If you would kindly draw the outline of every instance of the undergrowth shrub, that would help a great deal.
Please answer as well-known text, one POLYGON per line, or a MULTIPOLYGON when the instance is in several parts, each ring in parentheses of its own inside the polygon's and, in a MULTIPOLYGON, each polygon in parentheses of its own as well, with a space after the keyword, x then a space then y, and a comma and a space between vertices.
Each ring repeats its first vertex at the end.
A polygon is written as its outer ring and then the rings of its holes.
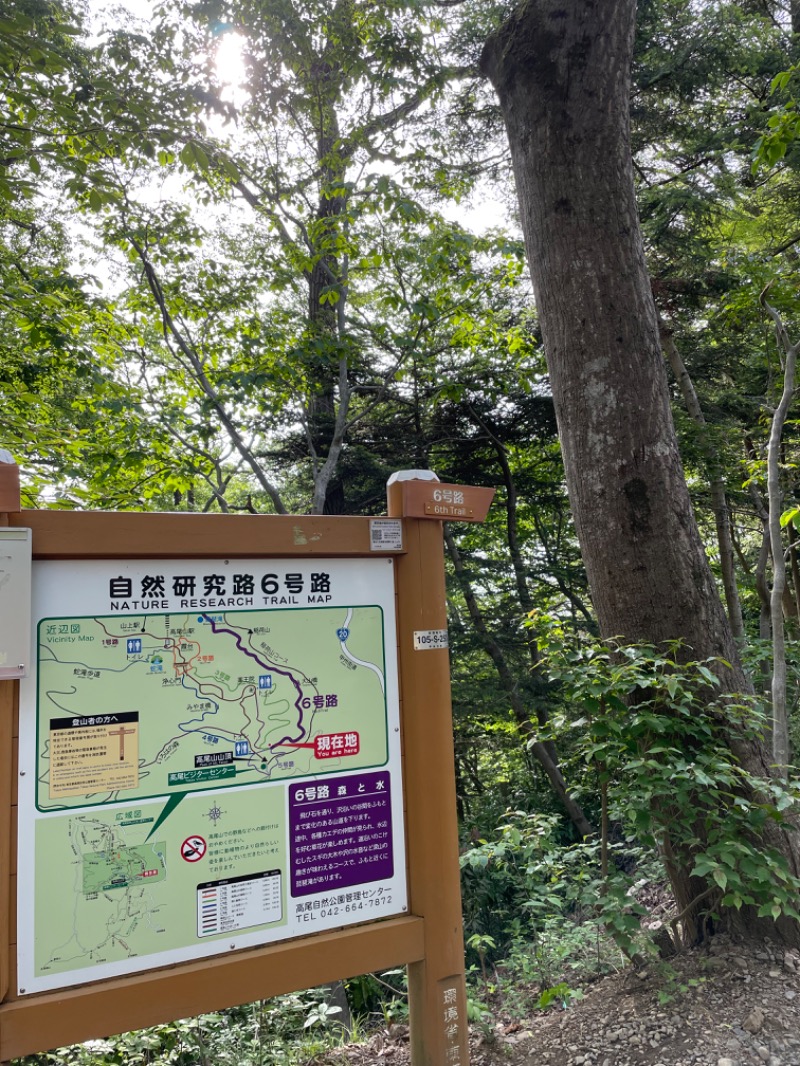
MULTIPOLYGON (((544 671, 558 688, 562 707, 534 739, 563 741, 566 737, 581 800, 599 810, 597 836, 565 845, 559 816, 508 810, 495 831, 468 846, 462 856, 466 932, 474 967, 512 960, 542 985, 554 981, 566 967, 613 965, 607 937, 630 959, 654 949, 641 927, 642 909, 631 892, 635 880, 667 878, 659 857, 665 854, 707 885, 697 901, 711 923, 721 908, 753 907, 760 916, 799 918, 800 883, 781 854, 763 843, 763 828, 769 819, 784 825, 800 799, 797 783, 757 777, 743 769, 733 753, 735 742, 761 740, 767 720, 757 697, 720 695, 715 660, 683 661, 686 649, 675 643, 661 648, 610 641, 583 641, 562 631, 555 620, 536 616, 544 671)), ((672 921, 673 935, 679 934, 681 914, 672 921)))
POLYGON ((320 1009, 324 1004, 319 989, 281 996, 247 1005, 75 1045, 17 1060, 18 1066, 286 1066, 307 1061, 343 1039, 320 1009))
POLYGON ((582 977, 619 966, 620 954, 606 931, 609 926, 620 929, 631 939, 639 929, 639 920, 644 911, 631 894, 634 882, 664 875, 651 853, 629 838, 608 845, 614 862, 611 874, 602 878, 599 839, 564 845, 558 816, 509 810, 493 835, 465 849, 461 858, 466 938, 472 963, 479 957, 480 936, 491 935, 492 945, 483 955, 494 965, 502 962, 507 972, 510 966, 521 978, 544 987, 558 983, 567 969, 582 977))

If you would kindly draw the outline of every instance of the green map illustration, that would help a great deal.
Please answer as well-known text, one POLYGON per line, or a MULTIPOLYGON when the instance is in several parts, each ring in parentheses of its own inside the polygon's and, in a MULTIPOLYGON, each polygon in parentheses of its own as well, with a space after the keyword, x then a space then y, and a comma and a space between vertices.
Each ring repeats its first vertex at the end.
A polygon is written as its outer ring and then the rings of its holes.
POLYGON ((378 606, 278 610, 205 612, 44 619, 38 626, 37 806, 41 811, 70 809, 290 779, 384 765, 388 757, 382 610, 378 606))
POLYGON ((86 895, 118 889, 125 889, 142 884, 147 879, 152 886, 166 877, 165 858, 166 843, 162 842, 129 847, 117 841, 114 834, 108 831, 105 850, 97 852, 91 852, 83 856, 83 893, 86 895))
MULTIPOLYGON (((38 877, 33 886, 36 927, 34 972, 37 977, 88 970, 103 964, 173 952, 197 942, 198 885, 236 875, 257 875, 281 865, 286 851, 286 833, 283 825, 284 789, 261 788, 256 798, 251 790, 238 790, 225 796, 189 795, 158 829, 153 830, 164 809, 163 800, 94 811, 55 812, 38 818, 35 831, 36 868, 59 870, 57 890, 49 876, 38 877), (186 840, 203 845, 192 853, 186 847, 186 840)), ((265 928, 286 925, 286 906, 282 904, 267 913, 258 913, 245 924, 265 928)), ((285 896, 285 883, 280 884, 281 895, 285 896)))

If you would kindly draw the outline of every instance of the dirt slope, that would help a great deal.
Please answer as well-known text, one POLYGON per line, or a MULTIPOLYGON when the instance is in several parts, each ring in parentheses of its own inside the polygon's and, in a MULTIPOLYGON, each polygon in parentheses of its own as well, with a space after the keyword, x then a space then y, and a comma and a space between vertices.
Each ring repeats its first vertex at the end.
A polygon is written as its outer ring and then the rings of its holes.
MULTIPOLYGON (((653 964, 638 972, 631 969, 600 980, 585 989, 585 999, 573 1002, 566 1010, 559 1006, 521 1021, 499 1015, 481 1029, 472 1027, 472 1066, 752 1066, 800 1066, 800 955, 766 943, 756 948, 740 946, 725 937, 715 937, 709 948, 688 952, 665 963, 653 964)), ((396 1026, 371 1038, 366 1044, 347 1046, 323 1062, 359 1066, 388 1062, 400 1066, 410 1063, 406 1027, 396 1026)))

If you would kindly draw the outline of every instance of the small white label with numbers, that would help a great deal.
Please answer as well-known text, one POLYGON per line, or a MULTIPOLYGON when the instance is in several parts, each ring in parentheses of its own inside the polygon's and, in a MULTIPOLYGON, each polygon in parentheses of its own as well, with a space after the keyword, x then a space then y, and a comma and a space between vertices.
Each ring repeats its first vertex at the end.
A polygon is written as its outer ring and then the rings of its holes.
POLYGON ((414 650, 424 650, 445 649, 449 648, 448 630, 443 630, 414 631, 414 650))
POLYGON ((398 519, 371 519, 370 524, 370 547, 371 551, 392 550, 402 551, 402 521, 398 519))

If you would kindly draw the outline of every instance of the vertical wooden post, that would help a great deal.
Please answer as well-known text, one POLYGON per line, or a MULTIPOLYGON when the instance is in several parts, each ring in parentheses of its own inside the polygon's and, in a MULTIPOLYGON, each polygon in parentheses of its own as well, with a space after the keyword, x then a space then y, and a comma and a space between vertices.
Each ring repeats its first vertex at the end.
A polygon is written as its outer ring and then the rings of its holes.
MULTIPOLYGON (((425 961, 409 964, 409 990, 412 1066, 468 1066, 469 1057, 456 807, 449 659, 447 649, 415 650, 414 631, 447 630, 442 525, 438 520, 409 518, 404 521, 404 555, 396 558, 400 656, 400 667, 408 846, 410 911, 425 918, 425 961)), ((403 481, 388 485, 388 515, 394 518, 403 516, 403 481)))
POLYGON ((11 880, 12 860, 11 849, 12 845, 13 751, 16 741, 14 737, 15 695, 16 681, 0 681, 0 1003, 5 999, 9 991, 10 977, 11 911, 11 880))
POLYGON ((17 513, 21 510, 20 493, 19 467, 14 463, 5 461, 3 457, 9 454, 0 450, 0 516, 2 520, 0 524, 8 525, 7 514, 12 513, 17 513))
MULTIPOLYGON (((0 1003, 8 996, 10 981, 10 945, 12 940, 11 919, 11 881, 12 857, 11 853, 13 832, 12 824, 14 788, 13 776, 15 735, 16 693, 18 681, 0 681, 0 1003)), ((12 462, 5 461, 9 454, 4 452, 0 456, 0 525, 8 526, 8 514, 20 512, 20 495, 19 468, 12 462)))

